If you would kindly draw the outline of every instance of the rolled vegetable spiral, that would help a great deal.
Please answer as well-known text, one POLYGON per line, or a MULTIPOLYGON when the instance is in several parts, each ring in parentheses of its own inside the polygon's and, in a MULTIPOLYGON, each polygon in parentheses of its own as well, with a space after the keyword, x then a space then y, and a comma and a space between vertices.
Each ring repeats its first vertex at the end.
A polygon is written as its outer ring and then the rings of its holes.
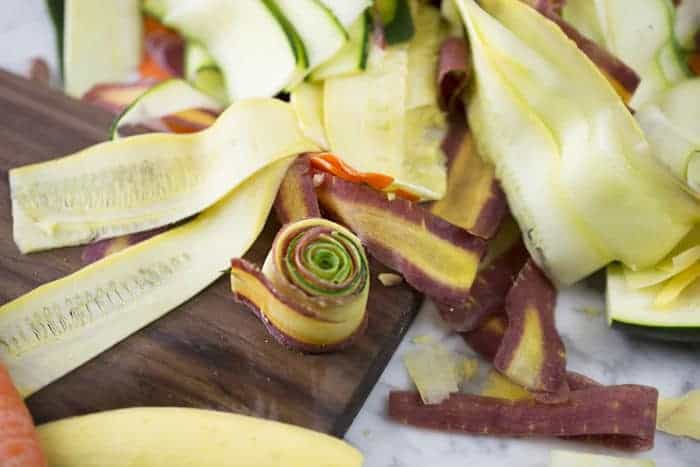
POLYGON ((261 319, 274 337, 286 346, 307 352, 325 352, 342 348, 350 344, 355 337, 363 332, 366 324, 366 309, 370 278, 367 258, 359 239, 347 229, 333 222, 319 218, 310 218, 287 224, 280 229, 261 270, 248 261, 241 259, 232 260, 231 279, 232 289, 237 300, 250 306, 261 319))

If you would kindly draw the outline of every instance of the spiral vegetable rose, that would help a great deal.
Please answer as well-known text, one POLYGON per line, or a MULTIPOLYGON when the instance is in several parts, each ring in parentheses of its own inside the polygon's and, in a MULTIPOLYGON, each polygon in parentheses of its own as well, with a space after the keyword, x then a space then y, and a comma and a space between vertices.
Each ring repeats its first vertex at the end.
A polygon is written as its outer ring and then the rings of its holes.
POLYGON ((231 277, 232 288, 237 300, 250 306, 262 320, 272 335, 283 344, 296 349, 309 352, 323 352, 345 347, 364 330, 366 322, 366 306, 369 290, 369 270, 366 255, 358 238, 342 226, 321 218, 310 218, 284 225, 277 235, 261 270, 244 259, 233 259, 231 277))

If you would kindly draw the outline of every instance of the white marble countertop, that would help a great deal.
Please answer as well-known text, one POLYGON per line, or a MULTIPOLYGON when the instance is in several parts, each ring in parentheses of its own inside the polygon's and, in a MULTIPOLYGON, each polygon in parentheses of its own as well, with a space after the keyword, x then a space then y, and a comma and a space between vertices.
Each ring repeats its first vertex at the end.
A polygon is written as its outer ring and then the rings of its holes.
MULTIPOLYGON (((521 440, 448 434, 401 426, 388 420, 386 416, 386 401, 390 390, 412 388, 400 356, 413 346, 411 339, 416 336, 431 335, 455 351, 472 355, 458 336, 450 335, 437 316, 434 307, 428 303, 423 308, 345 437, 364 453, 366 467, 432 466, 455 467, 474 466, 481 467, 498 466, 545 467, 548 462, 549 449, 556 448, 594 452, 606 452, 581 443, 545 440, 521 440)), ((558 326, 567 346, 569 369, 581 372, 607 384, 637 383, 655 386, 663 396, 677 396, 691 389, 700 387, 700 346, 688 346, 660 343, 633 339, 607 328, 604 315, 593 315, 583 312, 584 308, 604 310, 601 292, 578 286, 560 292, 557 308, 558 326)), ((0 67, 22 74, 27 72, 31 57, 42 56, 55 71, 55 42, 43 0, 4 0, 0 27, 0 67)), ((655 448, 641 456, 654 459, 659 467, 688 467, 700 465, 700 442, 672 437, 658 432, 655 448)), ((487 365, 481 365, 482 374, 487 365)))

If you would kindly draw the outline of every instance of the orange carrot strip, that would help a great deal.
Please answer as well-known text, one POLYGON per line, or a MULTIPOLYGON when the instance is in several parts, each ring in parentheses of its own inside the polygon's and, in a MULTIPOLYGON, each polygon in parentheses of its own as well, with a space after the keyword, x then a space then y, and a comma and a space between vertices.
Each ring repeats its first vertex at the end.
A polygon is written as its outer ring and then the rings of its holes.
POLYGON ((47 467, 47 461, 41 449, 33 421, 29 412, 13 383, 5 366, 0 363, 0 466, 47 467))
POLYGON ((414 202, 419 201, 420 197, 408 191, 401 189, 397 189, 393 192, 397 196, 404 199, 414 202))
POLYGON ((363 182, 376 189, 381 190, 389 186, 395 180, 391 177, 383 174, 368 172, 370 173, 359 172, 342 161, 342 159, 331 153, 320 153, 312 156, 312 165, 317 168, 328 172, 346 180, 358 183, 363 182))
POLYGON ((139 72, 142 78, 150 78, 158 80, 165 80, 171 78, 173 75, 169 72, 161 67, 153 58, 150 54, 144 54, 142 61, 139 66, 139 72))
POLYGON ((162 33, 177 34, 176 31, 166 26, 152 16, 144 15, 143 20, 143 26, 144 34, 158 33, 162 33))

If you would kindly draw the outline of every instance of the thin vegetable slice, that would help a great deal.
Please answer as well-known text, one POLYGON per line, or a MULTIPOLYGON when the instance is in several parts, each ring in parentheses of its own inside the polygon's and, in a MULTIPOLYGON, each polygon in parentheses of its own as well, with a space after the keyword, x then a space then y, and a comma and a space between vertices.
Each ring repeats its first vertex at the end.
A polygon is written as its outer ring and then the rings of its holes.
POLYGON ((577 46, 591 61, 597 65, 600 71, 604 74, 623 101, 627 103, 629 101, 639 85, 640 79, 637 73, 619 59, 608 52, 600 46, 577 31, 578 30, 568 23, 558 14, 554 11, 550 0, 536 0, 535 4, 538 11, 546 17, 556 23, 569 38, 575 42, 577 46))
POLYGON ((504 312, 494 315, 478 328, 461 334, 468 345, 476 352, 488 361, 493 361, 498 351, 507 326, 507 318, 504 312))
POLYGON ((361 74, 327 79, 324 84, 323 109, 324 126, 331 150, 342 157, 345 163, 362 172, 373 172, 388 175, 394 179, 395 189, 401 189, 427 199, 438 199, 444 194, 446 183, 446 172, 440 147, 445 124, 444 117, 436 106, 423 106, 407 110, 407 103, 409 76, 409 56, 405 47, 386 49, 374 54, 368 70, 361 74))
POLYGON ((269 331, 280 343, 294 349, 313 353, 333 351, 347 347, 365 330, 367 318, 366 306, 370 280, 368 262, 359 239, 345 228, 325 219, 311 218, 287 224, 278 232, 261 271, 254 265, 242 259, 232 259, 231 286, 237 300, 249 306, 261 319, 269 331))
MULTIPOLYGON (((454 109, 461 101, 460 99, 470 78, 471 72, 471 66, 469 62, 469 49, 468 45, 464 39, 460 37, 450 37, 443 42, 441 46, 439 56, 437 80, 439 91, 439 102, 442 109, 449 111, 454 109)), ((447 0, 443 3, 452 4, 452 0, 447 0)))
POLYGON ((389 417, 403 424, 448 431, 456 431, 465 433, 512 436, 544 436, 588 439, 593 436, 598 441, 617 447, 625 447, 632 450, 647 450, 653 447, 658 393, 655 388, 633 385, 597 387, 571 392, 569 401, 559 404, 548 404, 530 400, 510 400, 464 394, 454 394, 440 404, 424 405, 417 393, 406 391, 392 391, 389 396, 389 417))
POLYGON ((458 117, 451 122, 449 131, 443 143, 443 151, 447 156, 448 162, 447 188, 444 197, 432 204, 430 210, 436 215, 467 230, 477 236, 488 239, 494 236, 508 210, 505 196, 495 176, 493 167, 485 163, 478 154, 472 136, 467 130, 462 119, 458 117))
POLYGON ((47 467, 47 460, 43 453, 32 418, 22 398, 16 389, 5 366, 0 361, 0 464, 4 467, 47 467))
MULTIPOLYGON (((115 120, 110 131, 113 140, 120 137, 119 130, 121 126, 140 124, 190 109, 206 109, 218 113, 223 110, 223 106, 217 101, 197 90, 185 81, 180 79, 172 79, 160 83, 152 87, 139 97, 115 120)), ((208 122, 213 124, 213 119, 208 122)), ((202 129, 207 126, 203 124, 202 129)))
POLYGON ((550 460, 549 467, 656 467, 655 461, 648 459, 639 459, 625 458, 585 453, 560 450, 552 450, 550 454, 550 460))
POLYGON ((75 97, 80 97, 93 86, 99 83, 126 81, 136 73, 141 57, 142 24, 139 0, 126 0, 108 3, 77 0, 66 0, 64 9, 63 74, 66 92, 75 97))
POLYGON ((700 340, 698 308, 700 304, 700 282, 696 281, 683 290, 673 302, 666 306, 660 307, 655 304, 659 294, 663 290, 664 284, 658 284, 641 289, 633 289, 628 285, 622 268, 618 265, 610 265, 607 270, 606 306, 608 321, 612 325, 637 333, 666 340, 689 342, 696 342, 700 340))
POLYGON ((211 205, 251 175, 273 162, 315 148, 300 134, 293 111, 288 104, 272 99, 254 99, 234 103, 208 130, 188 135, 157 134, 136 136, 97 145, 65 158, 11 170, 10 175, 15 241, 23 252, 83 243, 158 227, 186 218, 211 205), (270 128, 274 128, 274 138, 269 134, 270 128))
MULTIPOLYGON (((21 394, 27 396, 67 373, 194 296, 223 274, 230 258, 244 254, 262 230, 274 200, 279 185, 291 161, 291 154, 248 178, 221 200, 192 221, 92 264, 64 278, 44 285, 0 307, 0 359, 5 362, 21 394)), ((275 126, 276 134, 283 129, 275 126)))
POLYGON ((408 44, 408 72, 407 85, 406 108, 411 109, 427 105, 434 106, 438 104, 438 91, 435 85, 437 78, 438 63, 441 45, 445 37, 446 32, 441 21, 439 10, 431 6, 415 0, 407 0, 405 4, 410 5, 410 13, 415 23, 415 36, 408 44))
POLYGON ((682 272, 700 260, 700 228, 694 228, 680 241, 663 261, 651 268, 633 271, 628 268, 624 268, 625 277, 627 284, 630 288, 637 289, 648 287, 665 282, 668 279, 682 272))
POLYGON ((83 95, 82 100, 86 101, 99 106, 111 112, 118 114, 122 112, 131 104, 156 83, 149 80, 127 84, 120 83, 100 84, 93 87, 83 95))
POLYGON ((234 464, 240 467, 272 467, 283 465, 290 467, 362 467, 362 454, 344 441, 318 432, 283 423, 231 413, 187 408, 155 407, 138 407, 103 412, 60 420, 39 427, 39 434, 51 465, 56 467, 95 466, 107 467, 144 466, 188 467, 194 465, 221 466, 234 464))
POLYGON ((662 398, 659 401, 657 420, 657 429, 666 433, 678 436, 684 436, 700 440, 700 390, 695 390, 691 391, 679 398, 668 399, 662 398))
POLYGON ((570 284, 616 259, 620 259, 631 267, 645 267, 657 263, 686 234, 698 218, 697 206, 653 161, 643 136, 629 112, 607 81, 596 68, 556 25, 517 0, 491 0, 480 2, 487 11, 480 9, 473 0, 458 0, 469 34, 476 75, 476 90, 468 108, 470 126, 474 133, 480 153, 496 166, 496 173, 507 195, 511 209, 524 234, 528 249, 536 261, 557 283, 570 284))
POLYGON ((555 327, 554 314, 556 291, 549 281, 530 259, 521 270, 506 298, 506 309, 508 317, 508 325, 498 351, 494 359, 494 366, 508 377, 526 388, 536 392, 558 393, 566 388, 566 352, 562 341, 555 327))
POLYGON ((438 302, 438 308, 440 315, 452 330, 459 332, 471 331, 479 327, 492 316, 503 311, 506 304, 506 296, 513 285, 517 276, 529 258, 527 251, 522 242, 518 241, 501 255, 479 270, 471 289, 470 296, 467 302, 461 306, 449 306, 438 302))
POLYGON ((318 145, 321 149, 328 149, 329 147, 323 124, 323 88, 321 84, 308 83, 304 82, 295 87, 290 94, 290 102, 296 113, 301 128, 304 134, 318 145))
POLYGON ((371 45, 370 41, 372 30, 372 18, 370 12, 366 11, 351 25, 347 29, 349 37, 348 42, 332 57, 313 70, 309 76, 312 82, 319 82, 331 77, 349 75, 363 71, 367 66, 371 45))
POLYGON ((390 200, 382 193, 361 185, 355 184, 325 174, 316 191, 323 211, 346 225, 360 237, 370 253, 381 262, 400 273, 409 284, 428 295, 447 303, 461 304, 468 300, 470 288, 475 277, 480 259, 485 249, 484 241, 437 217, 415 203, 401 199, 390 200))
POLYGON ((424 404, 434 404, 439 403, 448 398, 450 394, 458 392, 461 378, 456 369, 461 362, 443 346, 437 343, 427 346, 423 346, 406 353, 403 357, 404 364, 422 399, 424 404))
POLYGON ((388 188, 393 182, 393 178, 383 174, 369 172, 369 173, 360 172, 349 166, 339 157, 331 153, 317 153, 311 155, 311 163, 314 168, 328 173, 348 181, 355 183, 364 183, 378 190, 383 190, 388 188))
POLYGON ((655 156, 674 176, 681 183, 696 196, 700 196, 700 138, 700 78, 694 78, 685 81, 659 94, 640 107, 635 115, 637 120, 645 133, 655 156))
MULTIPOLYGON (((180 35, 173 31, 163 27, 150 31, 146 28, 144 40, 145 56, 139 68, 143 78, 148 77, 148 67, 147 63, 152 62, 154 66, 158 69, 165 79, 185 76, 184 68, 185 42, 180 35)), ((146 21, 150 22, 155 21, 149 18, 146 21)), ((157 79, 160 76, 151 76, 157 79)))
POLYGON ((100 241, 87 245, 83 250, 81 254, 81 259, 84 265, 92 263, 123 250, 131 246, 144 241, 165 231, 165 228, 160 228, 133 234, 100 241))
POLYGON ((501 399, 514 400, 534 399, 534 395, 526 389, 507 378, 497 371, 491 370, 488 375, 480 394, 481 396, 497 398, 501 399))
POLYGON ((308 156, 299 156, 290 167, 280 186, 275 203, 275 210, 280 223, 284 224, 308 218, 316 217, 320 217, 320 211, 313 184, 311 168, 308 156))
MULTIPOLYGON (((271 1, 243 0, 232 2, 216 0, 165 1, 162 19, 163 23, 176 29, 189 39, 201 43, 218 64, 224 77, 230 102, 251 97, 271 97, 302 78, 306 67, 306 58, 299 39, 271 1)), ((157 1, 147 0, 146 5, 157 1)))

